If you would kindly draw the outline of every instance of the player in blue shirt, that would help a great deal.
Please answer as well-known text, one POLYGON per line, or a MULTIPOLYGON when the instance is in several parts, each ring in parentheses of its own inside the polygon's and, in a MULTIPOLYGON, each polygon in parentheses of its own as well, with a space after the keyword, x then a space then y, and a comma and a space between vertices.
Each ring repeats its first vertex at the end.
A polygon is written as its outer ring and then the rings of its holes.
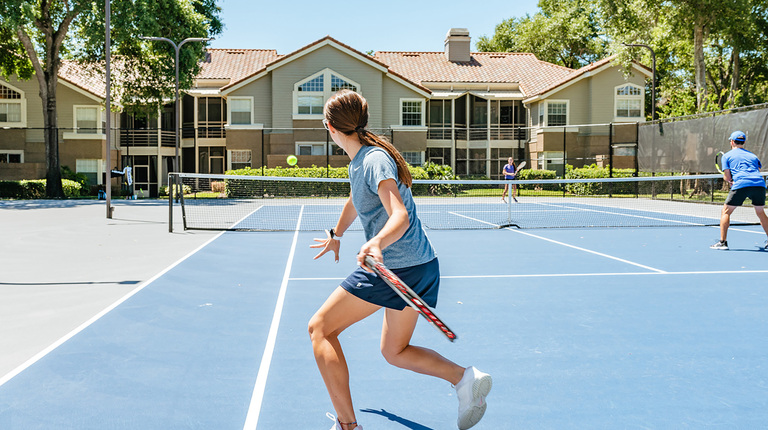
MULTIPOLYGON (((766 194, 766 185, 765 181, 760 173, 761 163, 757 156, 743 148, 747 137, 742 131, 734 131, 729 138, 732 149, 722 157, 722 167, 724 178, 732 187, 726 199, 722 212, 720 223, 720 240, 710 247, 713 249, 728 250, 727 234, 730 223, 730 216, 737 207, 742 205, 746 198, 750 199, 763 229, 768 236, 768 217, 764 210, 766 194)), ((768 239, 763 247, 768 250, 768 239)))
POLYGON ((366 254, 385 264, 432 307, 436 305, 440 278, 438 260, 417 216, 411 190, 412 177, 404 158, 390 142, 368 130, 368 104, 362 96, 350 90, 340 90, 325 103, 323 123, 333 140, 350 158, 349 172, 351 193, 334 228, 328 230, 326 238, 316 239, 313 248, 323 248, 315 259, 333 250, 337 262, 341 237, 357 217, 361 220, 366 239, 357 256, 359 267, 341 283, 310 320, 308 328, 316 361, 336 412, 334 430, 362 430, 356 419, 349 384, 349 373, 339 336, 346 328, 385 307, 380 350, 390 364, 416 372, 444 379, 455 386, 459 403, 458 429, 469 429, 482 418, 487 406, 485 399, 492 386, 491 376, 471 367, 463 368, 433 350, 409 344, 418 318, 418 313, 384 282, 363 265, 366 254))
MULTIPOLYGON (((508 163, 503 168, 503 173, 505 180, 511 180, 515 179, 517 171, 515 163, 513 157, 508 157, 508 163)), ((506 203, 505 197, 511 185, 512 190, 510 192, 511 197, 513 198, 515 202, 518 202, 516 198, 516 192, 517 188, 516 184, 505 184, 502 196, 502 200, 506 203)))

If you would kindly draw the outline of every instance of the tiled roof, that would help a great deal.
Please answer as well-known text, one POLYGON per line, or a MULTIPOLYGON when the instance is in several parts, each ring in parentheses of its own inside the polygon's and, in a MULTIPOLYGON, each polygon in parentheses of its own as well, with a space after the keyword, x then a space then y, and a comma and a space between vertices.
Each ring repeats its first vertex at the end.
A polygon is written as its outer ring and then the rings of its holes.
POLYGON ((470 62, 450 62, 443 52, 375 52, 374 58, 388 65, 390 69, 404 76, 410 80, 422 84, 430 82, 498 83, 517 82, 526 96, 538 94, 545 88, 573 73, 572 69, 538 60, 533 54, 521 53, 500 53, 488 52, 472 53, 470 62))
POLYGON ((106 98, 106 94, 105 71, 103 73, 89 69, 75 62, 67 60, 62 60, 58 76, 62 79, 79 88, 101 98, 106 98))
MULTIPOLYGON (((255 71, 263 68, 267 64, 281 57, 275 50, 251 49, 208 49, 206 58, 201 64, 201 70, 196 79, 229 79, 233 82, 251 74, 255 71)), ((94 70, 72 61, 62 60, 58 77, 83 90, 102 98, 106 97, 105 73, 103 67, 99 70, 94 70)), ((113 83, 120 68, 117 64, 112 62, 113 83)))
MULTIPOLYGON (((451 83, 518 83, 525 98, 542 94, 603 66, 611 62, 616 56, 609 57, 575 70, 539 60, 532 53, 500 53, 486 52, 472 53, 470 62, 450 62, 443 52, 383 52, 374 53, 370 60, 386 68, 393 74, 428 92, 425 84, 432 82, 451 83)), ((269 66, 290 58, 309 48, 325 41, 331 41, 362 56, 366 55, 330 37, 326 36, 287 55, 279 55, 275 49, 208 49, 206 59, 201 65, 201 70, 196 79, 229 79, 229 83, 222 88, 227 88, 264 70, 269 66)), ((89 71, 84 67, 72 61, 62 60, 59 77, 73 85, 102 98, 106 96, 104 73, 89 71)), ((638 65, 644 69, 648 67, 638 65)))
POLYGON ((578 78, 586 73, 599 68, 611 62, 615 56, 611 56, 602 60, 589 64, 579 69, 573 71, 566 76, 561 79, 551 83, 546 87, 541 89, 538 93, 539 94, 545 93, 558 87, 568 82, 578 78))
POLYGON ((230 79, 230 82, 234 82, 251 75, 262 68, 266 65, 282 57, 278 55, 276 50, 260 49, 208 49, 206 59, 201 65, 201 71, 196 78, 199 79, 230 79))

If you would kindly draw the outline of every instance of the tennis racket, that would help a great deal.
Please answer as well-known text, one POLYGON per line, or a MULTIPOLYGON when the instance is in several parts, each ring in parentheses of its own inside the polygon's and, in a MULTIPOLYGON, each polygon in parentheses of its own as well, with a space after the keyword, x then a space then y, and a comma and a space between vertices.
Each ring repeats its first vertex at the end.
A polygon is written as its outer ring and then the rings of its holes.
POLYGON ((515 173, 517 173, 525 167, 527 163, 526 161, 522 161, 521 163, 516 166, 516 170, 515 173))
POLYGON ((380 277, 409 305, 426 319, 431 324, 439 330, 452 342, 456 340, 456 335, 412 289, 382 263, 376 262, 369 254, 365 258, 365 265, 371 269, 380 277))
POLYGON ((722 174, 724 173, 722 169, 722 158, 724 154, 724 152, 720 151, 715 156, 715 166, 718 172, 722 174))

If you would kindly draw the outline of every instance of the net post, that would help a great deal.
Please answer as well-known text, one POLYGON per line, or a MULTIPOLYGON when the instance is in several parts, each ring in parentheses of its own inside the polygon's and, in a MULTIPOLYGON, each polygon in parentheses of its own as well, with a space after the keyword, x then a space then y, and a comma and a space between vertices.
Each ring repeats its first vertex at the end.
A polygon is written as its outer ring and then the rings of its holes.
MULTIPOLYGON (((609 178, 613 178, 613 150, 614 152, 613 145, 613 121, 609 125, 609 178)), ((612 183, 608 183, 608 193, 609 197, 612 197, 612 183)))
POLYGON ((169 233, 173 233, 173 191, 176 189, 173 185, 174 178, 172 173, 169 173, 168 178, 168 191, 169 191, 168 195, 169 215, 169 233))
POLYGON ((183 188, 183 183, 180 175, 177 175, 176 178, 180 192, 179 199, 182 216, 183 230, 185 231, 187 230, 187 226, 185 206, 183 188))
POLYGON ((512 190, 513 184, 509 181, 508 188, 508 217, 507 224, 510 225, 512 224, 511 215, 512 214, 513 188, 512 190))

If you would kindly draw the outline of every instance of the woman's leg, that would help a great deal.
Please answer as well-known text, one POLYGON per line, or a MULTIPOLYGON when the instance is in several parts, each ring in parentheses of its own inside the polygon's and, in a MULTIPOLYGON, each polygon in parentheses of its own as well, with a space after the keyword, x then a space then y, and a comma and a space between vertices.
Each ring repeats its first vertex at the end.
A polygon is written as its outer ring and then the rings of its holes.
POLYGON ((388 363, 398 367, 407 369, 419 373, 441 378, 455 385, 460 381, 466 369, 449 360, 433 350, 409 344, 419 316, 414 309, 407 307, 402 311, 386 309, 382 331, 381 348, 382 353, 388 363))
POLYGON ((338 337, 341 332, 354 323, 363 319, 378 310, 379 306, 368 303, 352 295, 342 288, 338 287, 310 320, 308 328, 317 365, 322 376, 337 415, 337 419, 341 422, 352 422, 356 421, 349 385, 349 376, 347 364, 338 337))

